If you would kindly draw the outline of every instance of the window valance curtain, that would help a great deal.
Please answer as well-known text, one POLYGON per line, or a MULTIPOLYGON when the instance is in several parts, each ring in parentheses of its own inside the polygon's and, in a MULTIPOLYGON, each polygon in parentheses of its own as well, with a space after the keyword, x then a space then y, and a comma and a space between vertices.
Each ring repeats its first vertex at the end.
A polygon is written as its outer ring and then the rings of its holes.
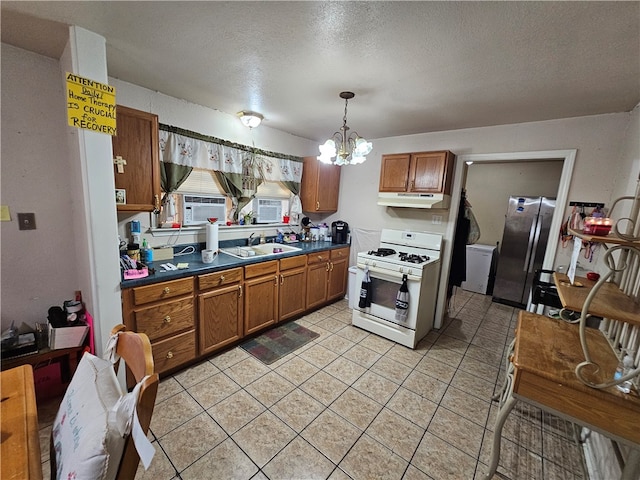
POLYGON ((178 128, 161 124, 159 133, 160 141, 160 153, 162 162, 221 172, 252 176, 258 180, 300 183, 302 174, 303 164, 303 158, 263 150, 192 132, 178 128))

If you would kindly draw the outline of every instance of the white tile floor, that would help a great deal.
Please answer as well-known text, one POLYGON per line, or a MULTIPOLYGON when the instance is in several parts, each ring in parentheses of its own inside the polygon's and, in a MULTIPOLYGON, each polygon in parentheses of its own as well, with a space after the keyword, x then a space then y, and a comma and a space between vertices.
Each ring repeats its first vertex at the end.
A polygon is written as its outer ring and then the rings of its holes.
MULTIPOLYGON (((503 354, 512 337, 518 310, 491 302, 491 298, 457 289, 445 324, 441 330, 430 332, 414 351, 349 325, 352 314, 344 300, 301 318, 297 322, 321 334, 317 339, 268 367, 237 347, 161 381, 150 432, 157 453, 148 472, 140 467, 136 479, 365 479, 480 479, 486 473, 497 406, 490 398, 501 387, 504 369, 503 354)), ((529 406, 519 406, 512 412, 505 426, 501 460, 496 479, 588 479, 584 471, 582 453, 570 424, 529 406)), ((48 440, 55 401, 40 407, 43 468, 48 473, 48 440)))

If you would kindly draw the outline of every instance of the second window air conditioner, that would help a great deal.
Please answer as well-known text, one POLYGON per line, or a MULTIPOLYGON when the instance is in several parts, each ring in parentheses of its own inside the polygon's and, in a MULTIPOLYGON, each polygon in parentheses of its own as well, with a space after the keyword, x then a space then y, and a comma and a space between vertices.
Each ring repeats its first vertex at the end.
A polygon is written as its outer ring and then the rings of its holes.
POLYGON ((259 198, 254 200, 257 202, 256 215, 256 223, 282 223, 282 199, 261 199, 259 198))

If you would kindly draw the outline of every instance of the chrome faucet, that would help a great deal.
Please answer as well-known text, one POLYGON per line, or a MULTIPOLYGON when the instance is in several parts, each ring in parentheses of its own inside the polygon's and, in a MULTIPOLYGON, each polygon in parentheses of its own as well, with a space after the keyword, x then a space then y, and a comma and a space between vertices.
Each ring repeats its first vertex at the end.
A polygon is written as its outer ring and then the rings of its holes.
POLYGON ((247 239, 247 246, 252 246, 253 244, 253 237, 255 234, 255 232, 253 232, 247 239))

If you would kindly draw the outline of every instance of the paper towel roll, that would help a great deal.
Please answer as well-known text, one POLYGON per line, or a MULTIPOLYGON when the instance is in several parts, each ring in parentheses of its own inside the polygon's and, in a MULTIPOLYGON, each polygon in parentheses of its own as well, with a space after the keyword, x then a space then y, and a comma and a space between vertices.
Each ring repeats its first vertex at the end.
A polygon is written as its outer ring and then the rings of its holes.
POLYGON ((210 223, 206 225, 206 249, 216 252, 218 251, 219 243, 219 225, 216 223, 212 224, 210 223))

